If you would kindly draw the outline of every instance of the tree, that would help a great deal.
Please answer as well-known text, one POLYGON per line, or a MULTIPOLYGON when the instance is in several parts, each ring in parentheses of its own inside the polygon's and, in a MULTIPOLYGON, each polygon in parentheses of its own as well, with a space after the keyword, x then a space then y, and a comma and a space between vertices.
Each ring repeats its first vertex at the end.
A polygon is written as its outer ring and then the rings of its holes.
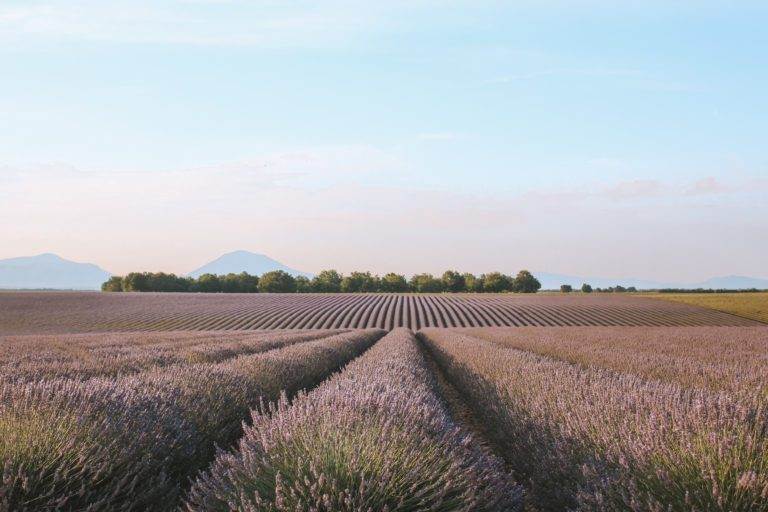
POLYGON ((560 286, 560 291, 563 293, 570 293, 573 291, 573 287, 569 284, 564 284, 560 286))
POLYGON ((394 273, 388 273, 380 280, 380 291, 394 293, 403 292, 407 292, 409 288, 405 276, 394 273))
POLYGON ((323 270, 313 279, 311 285, 313 291, 323 293, 338 293, 341 289, 342 276, 335 270, 323 270))
POLYGON ((520 270, 514 280, 514 291, 522 293, 536 293, 541 288, 541 284, 528 270, 520 270))
POLYGON ((514 280, 511 277, 499 272, 492 272, 488 274, 484 274, 481 278, 483 281, 483 291, 490 293, 500 293, 506 291, 513 291, 514 280))
POLYGON ((412 276, 409 284, 411 291, 419 293, 437 293, 441 292, 443 288, 443 284, 441 280, 435 278, 432 274, 425 273, 412 276))
POLYGON ((584 293, 592 293, 593 291, 593 290, 590 284, 584 283, 581 287, 581 291, 584 293))
POLYGON ((483 279, 474 275, 470 273, 465 273, 461 276, 464 278, 466 291, 470 292, 479 293, 483 291, 483 279))
POLYGON ((258 288, 260 293, 291 293, 296 292, 296 279, 290 274, 281 270, 266 272, 259 279, 258 288))
POLYGON ((112 276, 105 282, 101 286, 101 290, 105 292, 123 292, 122 283, 122 277, 118 276, 112 276))
POLYGON ((446 270, 442 276, 442 281, 443 289, 448 292, 457 293, 466 291, 466 283, 463 275, 458 272, 451 270, 446 270))
POLYGON ((195 291, 206 293, 216 293, 222 291, 222 282, 218 275, 207 273, 200 275, 193 287, 194 292, 195 291))
POLYGON ((122 282, 122 287, 123 291, 132 292, 142 292, 151 291, 149 284, 149 273, 132 272, 123 277, 122 282))
POLYGON ((374 292, 379 290, 379 278, 376 276, 372 276, 370 272, 353 272, 348 276, 344 277, 341 282, 341 291, 346 293, 359 292, 374 292))
POLYGON ((308 278, 300 275, 295 278, 296 285, 296 289, 297 293, 310 293, 312 290, 312 284, 308 278))

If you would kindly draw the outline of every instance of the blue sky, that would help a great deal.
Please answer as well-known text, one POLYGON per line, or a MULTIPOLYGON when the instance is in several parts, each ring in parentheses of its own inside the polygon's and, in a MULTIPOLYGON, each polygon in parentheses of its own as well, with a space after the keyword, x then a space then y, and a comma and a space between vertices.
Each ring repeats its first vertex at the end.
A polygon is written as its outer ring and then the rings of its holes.
POLYGON ((0 205, 1 258, 50 251, 75 259, 93 261, 117 273, 140 268, 185 272, 226 251, 241 248, 263 252, 308 272, 326 268, 437 272, 450 266, 473 271, 530 269, 574 274, 693 281, 720 274, 768 275, 763 259, 768 247, 768 94, 768 6, 763 2, 735 2, 479 1, 341 2, 189 0, 141 1, 0 1, 0 205))

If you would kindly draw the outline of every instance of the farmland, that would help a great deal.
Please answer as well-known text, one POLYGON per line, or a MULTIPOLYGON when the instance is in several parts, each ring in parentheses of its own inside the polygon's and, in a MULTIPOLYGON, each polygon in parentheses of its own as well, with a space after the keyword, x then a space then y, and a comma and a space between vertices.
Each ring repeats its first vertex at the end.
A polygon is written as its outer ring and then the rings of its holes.
POLYGON ((759 292, 755 293, 691 293, 677 294, 671 293, 657 294, 651 295, 658 299, 671 301, 718 310, 746 318, 768 323, 768 292, 759 292))
POLYGON ((598 295, 585 296, 494 294, 180 294, 170 293, 110 294, 64 292, 0 292, 0 334, 28 334, 121 331, 179 331, 294 329, 347 329, 378 328, 390 330, 399 326, 414 330, 430 327, 601 326, 622 325, 633 326, 755 325, 754 321, 725 313, 689 305, 634 296, 598 295))
POLYGON ((46 293, 0 293, 0 511, 324 511, 625 511, 768 511, 768 325, 722 312, 634 296, 336 294, 252 295, 46 293))

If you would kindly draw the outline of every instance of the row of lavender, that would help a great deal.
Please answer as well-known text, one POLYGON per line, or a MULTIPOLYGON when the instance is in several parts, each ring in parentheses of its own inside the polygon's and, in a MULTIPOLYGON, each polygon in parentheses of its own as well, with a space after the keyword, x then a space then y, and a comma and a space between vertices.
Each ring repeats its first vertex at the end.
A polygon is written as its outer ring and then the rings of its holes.
POLYGON ((235 357, 264 352, 302 342, 326 337, 346 331, 338 330, 320 331, 281 331, 219 333, 221 332, 112 333, 69 335, 6 337, 0 347, 0 369, 4 380, 30 381, 54 378, 66 378, 85 380, 97 377, 114 378, 175 365, 222 362, 235 357))
POLYGON ((696 345, 704 334, 670 330, 665 333, 638 333, 632 344, 617 328, 608 333, 587 328, 583 331, 550 329, 521 333, 498 330, 478 330, 472 334, 435 329, 421 332, 421 337, 443 371, 459 389, 496 448, 520 482, 527 486, 529 502, 538 510, 627 511, 716 511, 727 512, 768 511, 768 397, 764 383, 755 382, 748 369, 765 375, 768 330, 764 328, 720 333, 720 344, 696 345), (721 372, 722 382, 700 377, 710 371, 721 372), (733 336, 748 347, 729 346, 728 335, 733 336), (643 346, 643 339, 657 335, 662 338, 643 346), (667 350, 671 357, 655 357, 656 352, 667 350), (675 336, 688 336, 676 347, 675 336))
POLYGON ((513 511, 522 509, 522 491, 506 472, 500 460, 480 448, 471 437, 452 420, 439 393, 437 380, 417 339, 408 329, 391 332, 360 358, 309 394, 302 394, 290 405, 284 398, 279 404, 254 412, 252 425, 247 428, 236 452, 221 452, 211 469, 197 479, 186 502, 186 509, 193 512, 238 510, 245 512, 270 511, 513 511))
POLYGON ((161 356, 174 342, 147 342, 143 348, 123 346, 118 339, 94 344, 40 350, 42 364, 34 365, 34 355, 23 351, 17 358, 13 349, 3 351, 0 389, 0 511, 86 510, 91 511, 169 510, 177 505, 189 480, 213 461, 216 447, 230 447, 241 435, 242 423, 261 402, 277 400, 283 392, 290 395, 315 385, 370 347, 385 332, 369 330, 321 336, 293 333, 294 337, 263 335, 256 339, 241 339, 224 351, 218 340, 198 344, 192 339, 185 348, 206 356, 205 362, 166 360, 161 356), (44 381, 30 378, 47 364, 63 361, 63 377, 51 372, 44 381), (100 375, 91 374, 107 361, 116 366, 100 375), (125 360, 106 355, 113 351, 126 350, 125 360), (145 365, 141 351, 147 351, 152 364, 145 365), (135 367, 125 361, 143 362, 135 367))

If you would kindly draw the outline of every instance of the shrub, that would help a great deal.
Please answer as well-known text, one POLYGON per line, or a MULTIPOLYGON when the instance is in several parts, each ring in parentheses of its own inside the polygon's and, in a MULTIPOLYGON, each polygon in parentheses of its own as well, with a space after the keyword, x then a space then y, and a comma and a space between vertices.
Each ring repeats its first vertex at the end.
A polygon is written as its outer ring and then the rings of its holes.
POLYGON ((560 291, 563 293, 571 293, 573 290, 572 286, 568 284, 564 284, 560 286, 560 291))
POLYGON ((581 287, 581 291, 584 293, 591 293, 594 291, 593 290, 592 286, 586 283, 583 283, 581 287))
POLYGON ((509 478, 498 460, 482 451, 451 419, 437 390, 436 379, 411 331, 399 330, 390 333, 361 358, 313 392, 300 395, 291 405, 285 398, 276 406, 254 413, 252 426, 247 428, 236 452, 220 454, 210 471, 199 478, 192 488, 187 506, 188 511, 224 512, 231 510, 400 511, 513 511, 521 509, 521 491, 509 478))

